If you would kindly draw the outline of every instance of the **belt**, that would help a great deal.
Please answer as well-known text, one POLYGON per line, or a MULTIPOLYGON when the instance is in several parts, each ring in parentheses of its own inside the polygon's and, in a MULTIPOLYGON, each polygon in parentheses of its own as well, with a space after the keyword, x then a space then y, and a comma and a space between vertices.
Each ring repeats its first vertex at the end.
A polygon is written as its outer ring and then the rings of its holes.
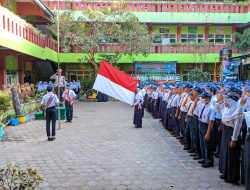
POLYGON ((49 107, 46 109, 55 109, 55 106, 51 106, 53 107, 49 107))
POLYGON ((221 121, 221 119, 215 118, 215 121, 221 121))
POLYGON ((208 126, 208 123, 200 122, 200 125, 204 126, 208 126))

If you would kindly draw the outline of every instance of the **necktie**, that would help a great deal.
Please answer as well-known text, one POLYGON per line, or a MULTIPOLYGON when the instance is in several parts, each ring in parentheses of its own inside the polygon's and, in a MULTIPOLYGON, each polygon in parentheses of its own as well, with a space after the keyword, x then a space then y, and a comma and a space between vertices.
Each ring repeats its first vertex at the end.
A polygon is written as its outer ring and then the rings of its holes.
POLYGON ((192 101, 189 105, 188 112, 186 113, 188 113, 192 104, 192 101))
POLYGON ((172 99, 170 103, 170 108, 171 106, 171 105, 176 95, 177 94, 175 94, 172 99))
POLYGON ((205 104, 201 112, 200 119, 202 119, 203 113, 204 110, 206 105, 205 104))

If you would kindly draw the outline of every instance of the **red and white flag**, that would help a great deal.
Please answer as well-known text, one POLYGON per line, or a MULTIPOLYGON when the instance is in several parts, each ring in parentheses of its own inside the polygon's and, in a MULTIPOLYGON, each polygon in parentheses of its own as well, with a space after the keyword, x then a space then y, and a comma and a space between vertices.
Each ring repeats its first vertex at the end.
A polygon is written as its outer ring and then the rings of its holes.
POLYGON ((138 80, 128 75, 109 64, 104 61, 101 61, 101 62, 95 82, 93 88, 94 89, 110 96, 128 104, 133 105, 134 101, 135 94, 137 86, 138 80))

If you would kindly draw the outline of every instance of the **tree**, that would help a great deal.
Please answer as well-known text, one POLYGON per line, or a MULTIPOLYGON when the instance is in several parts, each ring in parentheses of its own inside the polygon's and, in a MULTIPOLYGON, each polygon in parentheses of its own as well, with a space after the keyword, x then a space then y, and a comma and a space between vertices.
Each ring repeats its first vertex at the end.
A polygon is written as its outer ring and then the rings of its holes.
POLYGON ((250 48, 250 28, 249 28, 245 30, 244 31, 242 34, 238 32, 237 31, 234 35, 236 39, 236 42, 233 42, 231 43, 232 47, 236 48, 240 49, 239 50, 242 54, 247 53, 247 52, 250 48))
MULTIPOLYGON (((94 68, 96 72, 97 68, 97 54, 101 52, 101 48, 106 46, 108 43, 109 53, 113 54, 116 62, 119 60, 122 55, 129 55, 133 58, 133 55, 142 54, 145 56, 150 52, 151 39, 149 39, 148 33, 146 25, 142 24, 137 17, 133 14, 125 11, 125 2, 121 0, 116 3, 112 3, 112 7, 95 11, 90 10, 82 12, 79 16, 70 11, 59 14, 60 37, 61 47, 64 52, 69 52, 73 45, 74 46, 78 47, 85 56, 77 61, 82 62, 89 62, 94 68)), ((54 20, 52 24, 49 28, 55 37, 57 34, 57 20, 54 20)))

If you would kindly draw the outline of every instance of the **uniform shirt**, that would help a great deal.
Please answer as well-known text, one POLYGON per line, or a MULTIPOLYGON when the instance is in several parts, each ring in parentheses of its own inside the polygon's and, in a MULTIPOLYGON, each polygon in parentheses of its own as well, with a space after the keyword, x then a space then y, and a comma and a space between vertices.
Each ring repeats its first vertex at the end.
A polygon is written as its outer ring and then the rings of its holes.
POLYGON ((137 92, 137 94, 135 96, 134 105, 144 104, 143 103, 143 96, 141 91, 137 92))
POLYGON ((62 97, 69 102, 71 102, 76 96, 75 92, 72 90, 70 90, 72 89, 68 90, 67 89, 63 92, 62 97))
MULTIPOLYGON (((181 94, 180 102, 179 106, 180 104, 180 111, 185 112, 187 112, 187 109, 185 105, 183 105, 183 104, 186 99, 188 95, 185 91, 184 93, 181 94)), ((188 103, 188 100, 185 102, 188 103)))
POLYGON ((198 112, 198 115, 199 121, 203 122, 201 123, 206 123, 207 125, 210 121, 214 121, 215 119, 215 112, 214 107, 213 107, 211 102, 207 104, 203 104, 202 108, 200 105, 198 112))
POLYGON ((193 116, 193 111, 194 101, 191 101, 190 99, 189 103, 186 104, 187 109, 187 113, 189 116, 193 116))
POLYGON ((169 99, 169 100, 167 108, 176 107, 178 107, 180 99, 180 96, 177 94, 172 94, 171 98, 170 96, 169 99))
POLYGON ((221 119, 222 117, 222 111, 224 108, 224 104, 223 103, 219 104, 221 103, 216 103, 214 107, 215 109, 216 114, 215 115, 216 120, 217 119, 221 119))
POLYGON ((57 87, 64 87, 66 85, 66 81, 64 76, 59 76, 56 74, 53 75, 49 78, 55 80, 54 86, 57 87), (58 82, 59 80, 59 84, 58 82))
POLYGON ((193 113, 194 115, 198 116, 199 112, 199 109, 203 109, 202 108, 204 104, 200 99, 197 103, 197 106, 194 108, 193 113))
POLYGON ((146 93, 146 90, 144 88, 141 90, 143 97, 144 97, 146 93))
POLYGON ((211 102, 215 109, 215 118, 217 119, 221 119, 221 113, 217 111, 216 106, 217 102, 217 98, 216 95, 212 96, 211 101, 211 102))
POLYGON ((158 95, 159 97, 158 92, 154 92, 152 93, 152 97, 154 100, 158 99, 158 95))
POLYGON ((169 98, 170 92, 165 92, 163 96, 163 101, 167 102, 168 98, 169 98))
POLYGON ((47 108, 55 106, 58 104, 59 104, 59 100, 57 96, 58 95, 56 95, 51 92, 49 92, 45 95, 44 95, 41 101, 41 105, 42 105, 46 106, 47 102, 48 102, 51 96, 54 96, 53 100, 51 101, 50 105, 47 106, 47 108))

